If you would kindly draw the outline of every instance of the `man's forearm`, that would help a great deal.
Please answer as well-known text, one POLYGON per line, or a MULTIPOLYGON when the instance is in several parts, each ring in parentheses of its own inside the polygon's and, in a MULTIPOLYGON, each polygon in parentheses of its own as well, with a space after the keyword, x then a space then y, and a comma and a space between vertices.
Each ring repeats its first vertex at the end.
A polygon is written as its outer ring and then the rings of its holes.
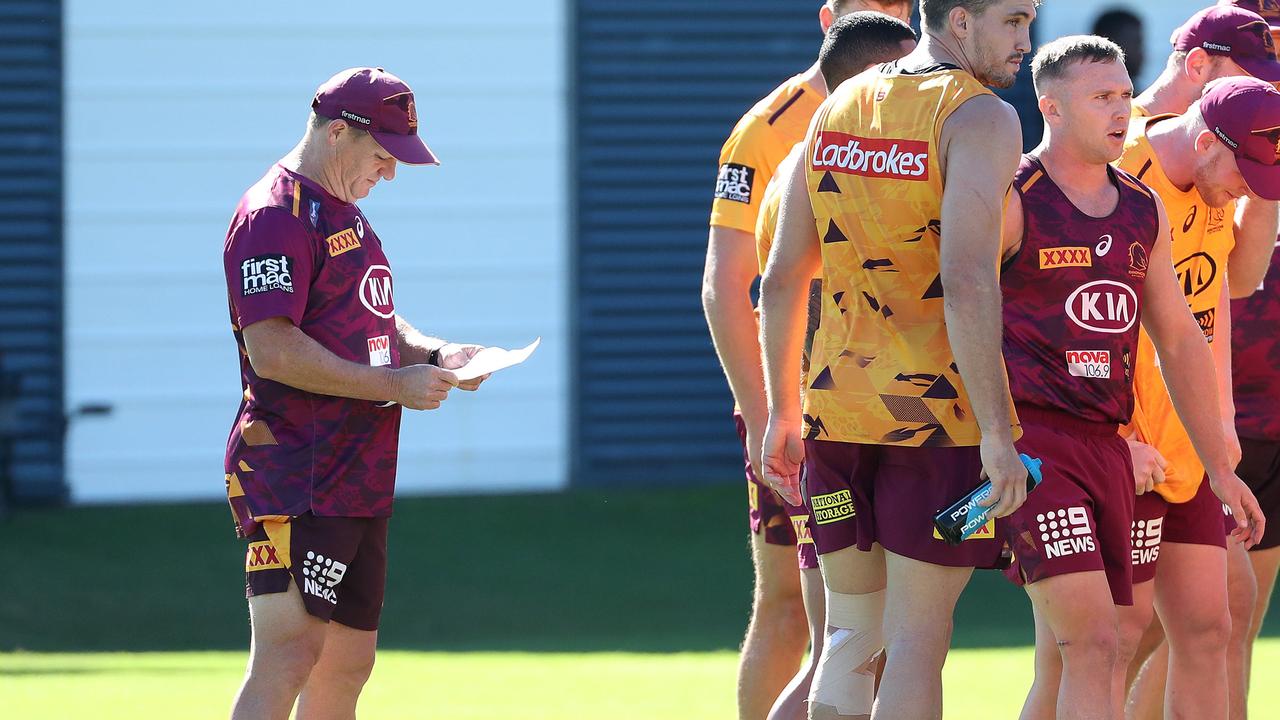
POLYGON ((432 361, 438 359, 432 356, 448 343, 441 339, 424 335, 405 320, 397 314, 396 320, 400 365, 405 366, 417 364, 433 364, 432 361))
POLYGON ((1234 421, 1235 413, 1232 370, 1231 316, 1230 295, 1228 288, 1230 277, 1229 272, 1215 313, 1214 341, 1210 345, 1218 388, 1220 416, 1224 422, 1234 421))
POLYGON ((1012 441, 1009 408, 1008 380, 1002 356, 1002 319, 1001 294, 996 276, 993 270, 991 275, 978 277, 968 274, 944 278, 944 309, 949 341, 976 420, 984 438, 1012 441))
POLYGON ((1212 354, 1196 323, 1188 317, 1186 331, 1179 334, 1175 341, 1157 349, 1160 357, 1162 374, 1176 412, 1206 470, 1216 474, 1232 472, 1227 453, 1220 412, 1220 401, 1216 383, 1207 384, 1200 380, 1215 371, 1212 354))
POLYGON ((1231 297, 1238 298, 1246 297, 1253 293, 1262 282, 1267 272, 1276 243, 1280 213, 1280 204, 1250 197, 1240 199, 1234 226, 1235 244, 1230 254, 1228 264, 1229 272, 1228 281, 1231 297))
POLYGON ((291 324, 272 335, 269 345, 270 360, 261 360, 253 366, 260 376, 310 393, 375 401, 387 401, 395 398, 394 373, 390 368, 369 366, 340 358, 291 324))
POLYGON ((734 397, 745 420, 749 425, 762 427, 767 420, 763 371, 761 364, 759 330, 750 301, 749 288, 721 287, 708 289, 704 294, 704 309, 713 343, 734 397))
POLYGON ((762 281, 760 298, 765 389, 769 413, 785 421, 800 421, 800 394, 801 360, 807 316, 808 286, 801 275, 789 278, 767 272, 762 281))

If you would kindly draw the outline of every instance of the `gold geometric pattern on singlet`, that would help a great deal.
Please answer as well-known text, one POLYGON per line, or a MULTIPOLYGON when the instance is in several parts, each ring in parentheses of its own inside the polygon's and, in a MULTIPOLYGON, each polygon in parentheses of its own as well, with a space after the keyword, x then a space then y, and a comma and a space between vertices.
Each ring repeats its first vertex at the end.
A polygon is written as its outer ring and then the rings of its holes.
POLYGON ((945 325, 940 270, 942 172, 938 162, 938 139, 943 122, 964 102, 990 92, 967 73, 945 66, 907 74, 885 65, 846 82, 822 105, 806 139, 805 170, 821 246, 823 291, 821 322, 814 344, 809 389, 805 396, 805 434, 809 438, 871 444, 915 446, 977 445, 981 437, 954 360, 945 325))

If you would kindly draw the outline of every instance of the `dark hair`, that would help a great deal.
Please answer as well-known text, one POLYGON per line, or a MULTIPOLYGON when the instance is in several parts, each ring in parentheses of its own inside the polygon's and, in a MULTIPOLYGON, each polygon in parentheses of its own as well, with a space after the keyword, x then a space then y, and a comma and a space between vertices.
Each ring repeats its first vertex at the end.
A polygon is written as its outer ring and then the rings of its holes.
POLYGON ((902 21, 879 12, 864 11, 845 15, 835 20, 827 32, 819 54, 819 67, 829 89, 833 89, 845 80, 860 73, 871 65, 896 59, 902 55, 901 42, 909 40, 913 41, 917 38, 911 27, 902 21))
POLYGON ((1124 51, 1115 43, 1105 38, 1094 35, 1076 35, 1059 38, 1044 45, 1037 51, 1031 63, 1034 84, 1038 92, 1044 82, 1059 79, 1064 76, 1069 65, 1079 63, 1103 63, 1118 62, 1123 64, 1125 59, 1124 51))
POLYGON ((1092 30, 1093 34, 1109 38, 1127 26, 1136 26, 1141 28, 1143 22, 1136 14, 1124 9, 1111 9, 1099 15, 1094 22, 1092 30))
MULTIPOLYGON (((958 7, 963 8, 974 14, 980 14, 1000 0, 921 0, 921 7, 922 19, 924 27, 931 31, 938 32, 945 29, 946 20, 952 10, 958 7)), ((1033 0, 1035 6, 1040 6, 1040 0, 1033 0)))

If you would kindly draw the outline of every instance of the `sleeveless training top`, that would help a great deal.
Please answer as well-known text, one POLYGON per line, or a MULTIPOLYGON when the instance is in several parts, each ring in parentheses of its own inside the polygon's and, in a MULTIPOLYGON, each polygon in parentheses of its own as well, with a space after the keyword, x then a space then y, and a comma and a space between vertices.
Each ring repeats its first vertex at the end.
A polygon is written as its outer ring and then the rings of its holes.
POLYGON ((1014 402, 1065 412, 1091 422, 1122 424, 1128 422, 1133 409, 1133 365, 1138 339, 1141 301, 1149 258, 1158 233, 1159 218, 1152 192, 1128 174, 1108 167, 1109 176, 1121 196, 1112 214, 1098 219, 1081 212, 1058 187, 1035 155, 1024 155, 1013 183, 1022 200, 1025 226, 1021 248, 1006 266, 1002 275, 1005 359, 1014 402))

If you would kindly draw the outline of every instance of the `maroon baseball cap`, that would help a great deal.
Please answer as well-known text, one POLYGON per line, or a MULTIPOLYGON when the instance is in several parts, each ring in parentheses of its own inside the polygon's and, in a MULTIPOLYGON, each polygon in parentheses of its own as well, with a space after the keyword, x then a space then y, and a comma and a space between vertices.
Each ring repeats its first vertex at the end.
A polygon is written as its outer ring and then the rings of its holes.
POLYGON ((1211 55, 1229 57, 1254 77, 1272 83, 1280 82, 1280 62, 1276 55, 1276 47, 1266 20, 1256 13, 1230 5, 1218 5, 1200 11, 1175 31, 1171 39, 1174 51, 1188 51, 1195 48, 1201 48, 1211 55))
POLYGON ((1274 201, 1280 200, 1280 92, 1273 85, 1253 77, 1232 77, 1211 82, 1199 103, 1200 111, 1209 130, 1234 153, 1239 168, 1251 192, 1264 199, 1274 201))
POLYGON ((346 121, 355 127, 369 132, 380 146, 400 162, 418 165, 438 165, 439 161, 417 134, 418 124, 413 92, 402 80, 381 68, 360 67, 342 70, 319 87, 312 102, 312 109, 319 116, 346 121))
POLYGON ((1273 40, 1280 34, 1280 0, 1219 0, 1219 6, 1231 6, 1247 10, 1258 14, 1269 23, 1273 40))

